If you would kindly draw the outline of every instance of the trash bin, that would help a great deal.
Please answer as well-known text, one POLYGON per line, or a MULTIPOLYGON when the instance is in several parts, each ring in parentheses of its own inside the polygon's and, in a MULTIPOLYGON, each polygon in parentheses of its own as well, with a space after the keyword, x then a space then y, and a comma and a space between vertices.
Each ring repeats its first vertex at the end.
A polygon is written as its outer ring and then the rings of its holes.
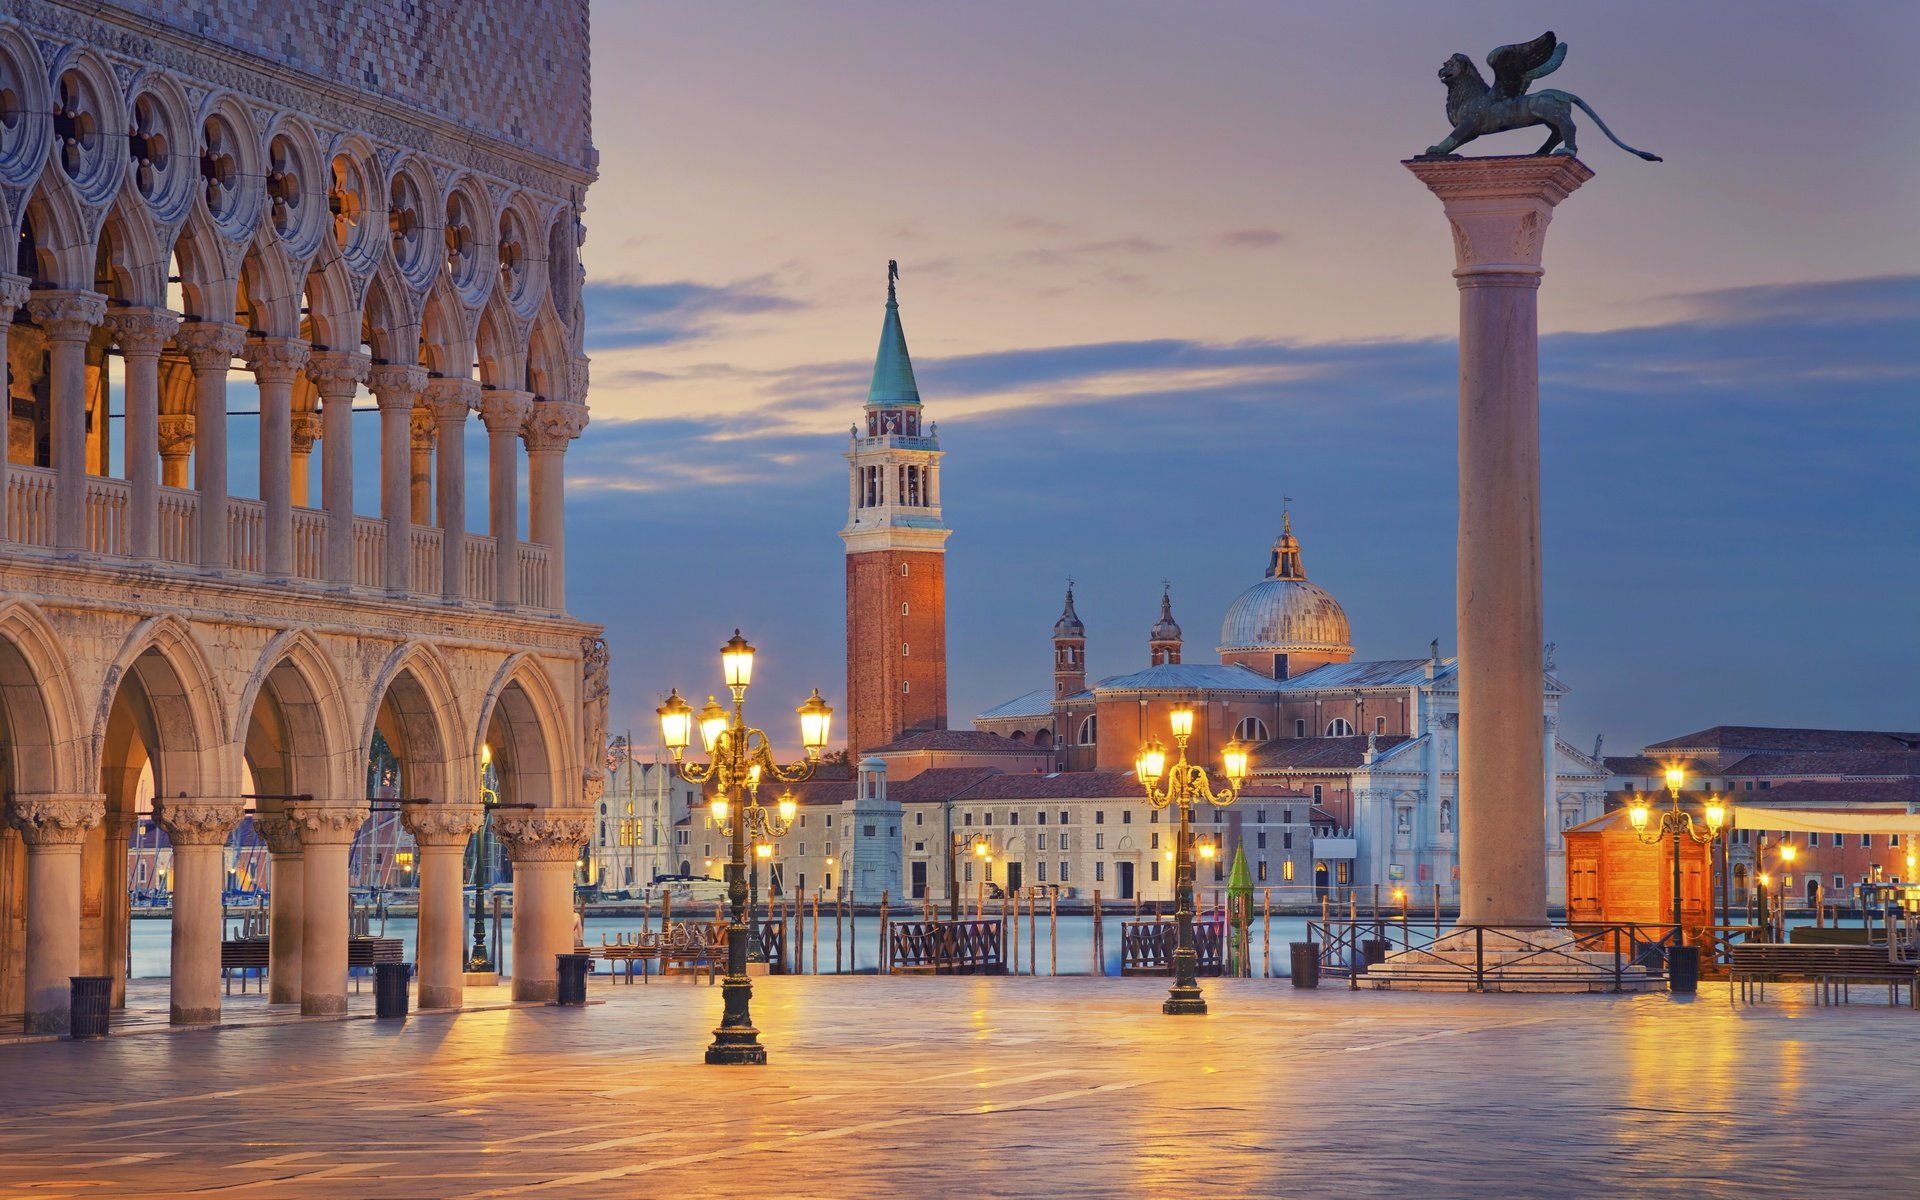
POLYGON ((1294 988, 1315 989, 1319 984, 1319 944, 1314 942, 1294 942, 1290 944, 1291 960, 1291 983, 1294 988))
POLYGON ((409 1005, 408 985, 411 972, 411 964, 400 962, 379 962, 374 964, 374 986, 376 1006, 376 1016, 380 1018, 404 1018, 408 1015, 409 1005))
POLYGON ((1696 946, 1676 946, 1669 949, 1667 962, 1669 990, 1674 993, 1697 993, 1700 966, 1700 949, 1696 946))
POLYGON ((75 976, 70 978, 70 1037, 75 1041, 108 1037, 111 1003, 112 976, 75 976))
POLYGON ((1361 943, 1363 969, 1369 969, 1373 966, 1384 962, 1388 954, 1390 946, 1388 941, 1380 939, 1363 939, 1361 943))
POLYGON ((575 954, 558 954, 557 959, 558 976, 557 1003, 566 1006, 584 1006, 586 1002, 586 979, 592 963, 591 955, 575 954))

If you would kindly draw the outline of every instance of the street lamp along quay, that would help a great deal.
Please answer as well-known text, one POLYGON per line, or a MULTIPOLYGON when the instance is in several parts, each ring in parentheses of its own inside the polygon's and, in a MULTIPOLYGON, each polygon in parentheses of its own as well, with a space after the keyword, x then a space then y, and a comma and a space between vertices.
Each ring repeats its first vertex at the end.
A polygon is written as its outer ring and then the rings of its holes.
POLYGON ((1637 838, 1645 845, 1657 845, 1664 838, 1670 838, 1672 845, 1672 922, 1675 927, 1674 943, 1669 953, 1669 986, 1671 990, 1691 992, 1696 988, 1699 948, 1685 945, 1682 917, 1681 843, 1684 838, 1705 846, 1717 840, 1725 821, 1726 805, 1716 793, 1705 797, 1703 812, 1708 828, 1704 834, 1695 828, 1692 816, 1680 807, 1679 794, 1686 780, 1685 768, 1675 763, 1665 767, 1664 776, 1670 803, 1660 814, 1657 826, 1650 829, 1651 809, 1643 794, 1636 794, 1629 810, 1629 818, 1637 838))
MULTIPOLYGON (((1173 955, 1175 980, 1161 1009, 1168 1015, 1199 1015, 1208 1012, 1197 979, 1197 958, 1193 938, 1194 876, 1194 843, 1190 827, 1191 806, 1202 799, 1216 808, 1233 804, 1248 774, 1249 747, 1237 739, 1225 746, 1222 757, 1228 788, 1215 793, 1204 767, 1187 762, 1186 749, 1193 730, 1194 708, 1182 702, 1170 710, 1169 723, 1178 748, 1178 760, 1169 768, 1166 747, 1151 735, 1135 759, 1136 773, 1151 807, 1159 810, 1177 804, 1180 818, 1176 839, 1176 947, 1173 955)), ((1201 856, 1211 858, 1214 848, 1210 842, 1200 848, 1201 856)))
POLYGON ((724 680, 732 695, 731 714, 711 696, 698 715, 699 734, 711 761, 704 765, 682 761, 696 722, 693 709, 674 689, 658 710, 664 744, 684 779, 697 786, 716 785, 709 813, 731 843, 727 883, 732 912, 728 930, 728 973, 723 984, 723 1016, 704 1057, 709 1065, 765 1065, 766 1053, 750 1017, 751 982, 748 976, 748 844, 753 843, 755 858, 771 858, 772 843, 791 829, 799 806, 790 793, 782 793, 772 810, 758 804, 758 789, 766 778, 787 784, 803 782, 814 775, 829 733, 832 711, 816 690, 798 709, 806 758, 785 766, 775 763, 767 734, 744 723, 744 696, 750 684, 755 651, 737 630, 721 651, 724 680))

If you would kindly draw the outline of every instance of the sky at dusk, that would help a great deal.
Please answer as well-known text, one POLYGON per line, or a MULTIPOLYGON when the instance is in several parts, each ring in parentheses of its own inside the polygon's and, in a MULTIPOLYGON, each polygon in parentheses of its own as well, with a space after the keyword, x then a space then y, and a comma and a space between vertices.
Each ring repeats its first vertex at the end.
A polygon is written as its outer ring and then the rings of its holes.
MULTIPOLYGON (((1668 159, 1651 165, 1618 151, 1581 115, 1581 156, 1598 174, 1554 216, 1540 301, 1546 597, 1572 743, 1617 752, 1717 722, 1920 729, 1920 257, 1920 112, 1910 66, 1920 52, 1920 8, 1902 4, 1088 4, 594 4, 594 122, 603 178, 586 198, 593 425, 568 457, 570 609, 608 626, 614 672, 612 729, 651 743, 662 693, 719 691, 717 647, 738 624, 763 651, 749 714, 790 745, 793 708, 813 686, 844 704, 843 559, 846 430, 862 406, 881 322, 886 260, 900 260, 902 313, 928 416, 940 423, 948 542, 950 724, 1048 680, 1050 627, 1074 576, 1094 676, 1144 667, 1162 579, 1169 580, 1190 661, 1212 661, 1221 613, 1262 571, 1288 495, 1309 575, 1343 602, 1360 658, 1419 657, 1434 636, 1452 653, 1457 382, 1451 247, 1438 203, 1398 163, 1446 134, 1439 62, 1554 29, 1571 51, 1548 85, 1582 94, 1622 139, 1668 159)), ((1541 138, 1532 130, 1475 143, 1473 153, 1530 152, 1541 138)))

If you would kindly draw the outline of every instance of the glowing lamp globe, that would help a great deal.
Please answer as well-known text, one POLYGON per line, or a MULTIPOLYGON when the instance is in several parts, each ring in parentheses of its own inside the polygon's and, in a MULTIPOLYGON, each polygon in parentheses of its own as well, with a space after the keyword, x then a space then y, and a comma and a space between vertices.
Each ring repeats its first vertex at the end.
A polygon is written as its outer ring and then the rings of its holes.
POLYGON ((728 724, 728 716, 726 710, 719 704, 714 696, 710 695, 707 702, 700 711, 698 721, 701 734, 706 751, 711 754, 728 724))
POLYGON ((1248 778, 1250 767, 1250 749, 1248 744, 1236 739, 1228 744, 1223 750, 1222 754, 1224 770, 1230 784, 1237 788, 1248 778))
MULTIPOLYGON (((674 689, 657 711, 661 724, 664 745, 677 758, 690 742, 693 709, 674 689)), ((483 746, 482 763, 487 763, 491 756, 490 748, 483 746)))
POLYGON ((1166 761, 1166 747, 1155 738, 1149 738, 1136 759, 1136 773, 1141 782, 1149 787, 1158 783, 1165 773, 1166 761))
POLYGON ((791 825, 797 813, 797 802, 791 794, 786 794, 779 798, 776 807, 779 819, 783 825, 791 825))
POLYGON ((1643 796, 1636 795, 1629 809, 1629 817, 1633 828, 1637 831, 1641 831, 1646 828, 1649 818, 1649 808, 1643 796))
POLYGON ((1676 764, 1667 766, 1664 771, 1665 786, 1671 791, 1679 791, 1684 785, 1686 778, 1685 768, 1676 764))
POLYGON ((755 650, 741 635, 740 630, 736 628, 733 637, 722 647, 723 675, 728 688, 743 689, 749 686, 752 673, 755 650))
POLYGON ((1191 705, 1182 703, 1174 706, 1169 713, 1169 724, 1175 738, 1183 741, 1191 736, 1194 722, 1194 711, 1191 705))
POLYGON ((807 701, 796 710, 800 718, 803 744, 810 759, 817 759, 828 740, 833 709, 827 706, 816 687, 807 701))

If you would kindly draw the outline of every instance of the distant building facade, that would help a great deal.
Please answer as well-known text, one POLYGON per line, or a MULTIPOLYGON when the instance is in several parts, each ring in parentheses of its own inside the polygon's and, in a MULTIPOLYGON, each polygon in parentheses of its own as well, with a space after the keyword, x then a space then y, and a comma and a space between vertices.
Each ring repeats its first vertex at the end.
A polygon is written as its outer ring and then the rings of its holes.
POLYGON ((660 875, 703 874, 676 843, 675 831, 701 801, 700 789, 686 781, 674 764, 635 759, 624 741, 617 739, 610 752, 606 788, 596 807, 588 882, 603 893, 645 889, 660 875))

